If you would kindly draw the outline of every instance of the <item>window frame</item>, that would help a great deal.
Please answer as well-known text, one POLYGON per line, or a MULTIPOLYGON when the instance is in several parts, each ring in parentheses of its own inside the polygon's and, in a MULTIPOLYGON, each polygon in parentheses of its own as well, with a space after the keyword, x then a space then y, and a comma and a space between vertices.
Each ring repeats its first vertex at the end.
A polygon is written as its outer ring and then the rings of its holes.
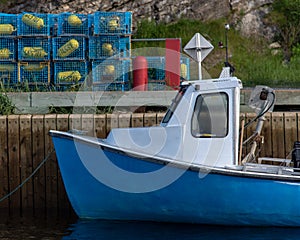
MULTIPOLYGON (((229 132, 229 97, 227 93, 225 92, 216 92, 214 93, 202 93, 198 95, 195 101, 195 103, 191 120, 191 133, 193 137, 198 138, 225 138, 228 136, 229 132), (210 133, 201 135, 200 130, 198 134, 195 134, 195 132, 193 129, 193 123, 195 115, 197 104, 199 100, 200 96, 203 100, 204 99, 203 96, 210 96, 208 95, 212 96, 221 95, 225 96, 226 103, 226 120, 227 118, 226 127, 226 131, 224 135, 214 135, 210 130, 210 133)), ((201 109, 203 105, 202 104, 204 103, 201 103, 201 109)), ((210 118, 212 117, 211 115, 210 118)), ((198 123, 198 118, 197 121, 198 123)), ((198 114, 199 116, 199 113, 198 114)))
POLYGON ((184 85, 183 87, 182 85, 180 89, 173 100, 171 105, 168 109, 162 120, 163 125, 164 124, 167 124, 169 122, 173 115, 180 102, 181 101, 189 86, 190 85, 184 85))

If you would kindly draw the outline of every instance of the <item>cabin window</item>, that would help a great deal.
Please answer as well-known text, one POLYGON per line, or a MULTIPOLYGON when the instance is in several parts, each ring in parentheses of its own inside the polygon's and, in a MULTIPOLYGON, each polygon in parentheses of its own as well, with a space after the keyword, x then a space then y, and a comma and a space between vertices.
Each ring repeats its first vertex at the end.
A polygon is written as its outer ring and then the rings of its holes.
POLYGON ((225 137, 228 132, 228 98, 227 94, 223 92, 224 93, 218 93, 202 94, 197 97, 195 106, 192 118, 192 134, 194 137, 207 138, 217 137, 218 138, 225 137))

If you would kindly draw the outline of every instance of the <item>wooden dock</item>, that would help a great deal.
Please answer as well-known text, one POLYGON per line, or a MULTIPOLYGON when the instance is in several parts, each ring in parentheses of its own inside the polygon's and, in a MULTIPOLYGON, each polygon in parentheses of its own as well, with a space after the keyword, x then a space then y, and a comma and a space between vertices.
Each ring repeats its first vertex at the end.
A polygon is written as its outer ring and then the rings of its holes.
MULTIPOLYGON (((153 126, 158 124, 165 113, 121 114, 83 115, 79 114, 43 115, 18 115, 0 116, 0 199, 22 183, 54 148, 50 137, 48 133, 50 129, 66 131, 70 129, 85 130, 88 135, 105 138, 111 128, 126 127, 130 127, 153 126)), ((43 166, 38 171, 23 187, 8 198, 0 203, 0 212, 9 216, 48 215, 61 216, 65 216, 65 213, 73 214, 62 181, 56 159, 53 153, 43 166)), ((284 158, 289 154, 293 147, 294 141, 300 140, 300 112, 277 112, 267 115, 263 132, 265 143, 260 155, 268 157, 273 157, 284 158)), ((241 115, 247 122, 254 117, 254 113, 246 113, 241 115)), ((253 127, 245 131, 245 136, 252 134, 253 127)))

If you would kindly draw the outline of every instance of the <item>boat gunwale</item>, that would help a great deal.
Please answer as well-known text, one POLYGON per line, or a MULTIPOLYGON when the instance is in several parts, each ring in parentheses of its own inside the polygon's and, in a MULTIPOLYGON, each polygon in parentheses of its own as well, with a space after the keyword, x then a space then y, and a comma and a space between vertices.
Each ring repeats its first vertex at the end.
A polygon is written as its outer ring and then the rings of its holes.
POLYGON ((114 152, 127 156, 134 157, 138 160, 142 161, 146 161, 156 163, 163 165, 169 164, 173 167, 175 167, 205 174, 220 174, 229 176, 253 178, 281 181, 294 182, 300 182, 300 176, 294 175, 290 175, 269 173, 237 170, 226 168, 213 167, 209 166, 196 164, 189 162, 185 162, 162 157, 158 156, 148 155, 144 153, 140 153, 127 149, 122 148, 105 143, 101 138, 92 137, 54 130, 50 130, 48 134, 52 137, 55 137, 67 139, 74 141, 80 142, 84 142, 86 144, 99 147, 103 150, 114 152))

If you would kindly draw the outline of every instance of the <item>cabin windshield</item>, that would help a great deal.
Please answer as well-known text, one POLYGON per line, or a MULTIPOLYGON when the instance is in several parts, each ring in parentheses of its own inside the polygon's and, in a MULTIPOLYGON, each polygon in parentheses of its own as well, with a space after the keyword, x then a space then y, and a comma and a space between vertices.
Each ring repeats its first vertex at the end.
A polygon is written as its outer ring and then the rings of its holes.
POLYGON ((177 107, 182 98, 186 91, 189 86, 190 85, 184 85, 183 87, 182 85, 179 91, 173 100, 171 105, 165 115, 162 121, 162 123, 168 123, 177 107))
POLYGON ((193 114, 192 119, 191 129, 193 137, 202 138, 207 138, 216 137, 221 138, 227 136, 228 132, 228 97, 226 93, 223 92, 219 93, 215 93, 201 94, 197 97, 193 114))

